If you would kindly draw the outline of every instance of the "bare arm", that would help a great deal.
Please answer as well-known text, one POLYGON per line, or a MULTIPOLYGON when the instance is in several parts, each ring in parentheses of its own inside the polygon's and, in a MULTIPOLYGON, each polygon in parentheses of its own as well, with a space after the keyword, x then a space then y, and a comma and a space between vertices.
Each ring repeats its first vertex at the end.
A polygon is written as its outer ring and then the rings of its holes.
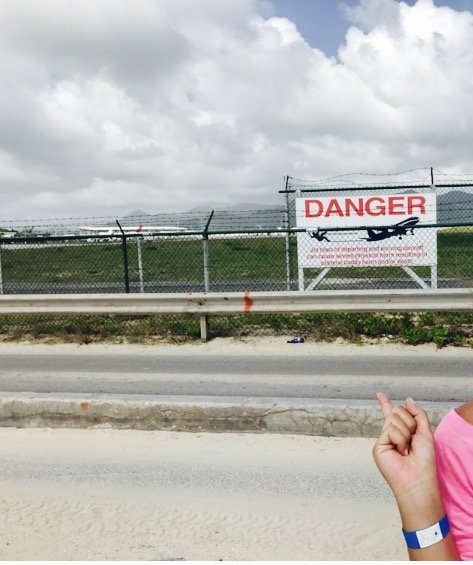
MULTIPOLYGON (((411 399, 407 399, 404 406, 393 406, 386 395, 379 393, 378 398, 385 421, 380 435, 373 448, 373 455, 378 468, 393 492, 398 506, 404 530, 411 531, 421 530, 430 526, 445 516, 445 509, 439 487, 437 476, 433 433, 426 413, 411 399)), ((431 546, 421 549, 409 549, 409 559, 414 560, 460 560, 453 536, 450 532, 445 538, 431 546)))

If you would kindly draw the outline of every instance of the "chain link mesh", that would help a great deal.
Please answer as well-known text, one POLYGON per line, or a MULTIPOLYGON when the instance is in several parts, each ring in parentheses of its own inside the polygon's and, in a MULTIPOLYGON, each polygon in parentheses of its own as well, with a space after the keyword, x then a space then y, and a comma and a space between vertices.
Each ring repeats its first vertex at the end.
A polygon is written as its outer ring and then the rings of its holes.
MULTIPOLYGON (((430 227, 415 226, 416 244, 412 246, 413 233, 399 233, 376 243, 376 253, 386 255, 388 264, 391 249, 399 247, 401 253, 410 252, 404 263, 394 267, 370 265, 366 258, 361 266, 344 267, 329 256, 326 263, 338 265, 329 269, 324 262, 318 267, 300 268, 300 255, 312 247, 323 250, 327 239, 343 242, 352 260, 360 251, 349 250, 354 234, 342 229, 331 229, 320 235, 320 241, 306 230, 295 227, 294 207, 289 199, 289 213, 276 209, 267 216, 268 223, 263 225, 260 213, 258 229, 226 231, 224 219, 207 233, 203 216, 198 230, 173 233, 86 235, 79 236, 27 234, 23 237, 0 237, 0 294, 152 293, 215 292, 386 289, 430 287, 447 288, 471 288, 473 284, 473 224, 467 222, 457 225, 447 222, 430 227), (416 245, 436 247, 437 265, 412 265, 416 245)), ((439 314, 418 315, 302 314, 212 316, 211 327, 212 335, 229 336, 297 334, 317 339, 354 338, 359 335, 402 336, 411 344, 429 339, 443 344, 471 340, 472 314, 439 314)), ((5 339, 55 336, 61 340, 88 341, 110 339, 131 341, 197 339, 200 335, 199 318, 189 315, 101 315, 6 315, 0 316, 0 334, 5 339)), ((369 237, 365 228, 363 238, 369 237)))
MULTIPOLYGON (((299 274, 298 254, 313 245, 310 237, 297 241, 300 235, 308 235, 301 230, 273 231, 254 233, 208 234, 207 241, 201 234, 115 238, 27 238, 20 240, 0 241, 0 294, 32 294, 154 292, 161 293, 267 291, 301 290, 299 274)), ((419 241, 427 245, 435 241, 437 252, 437 284, 439 288, 473 287, 473 225, 458 226, 440 226, 434 229, 417 229, 419 241)), ((393 267, 367 266, 358 267, 333 267, 314 288, 324 290, 361 289, 417 288, 423 283, 429 286, 433 283, 430 266, 412 266, 417 279, 403 269, 404 265, 393 267)), ((415 245, 399 246, 398 237, 375 245, 377 255, 385 253, 387 262, 392 249, 400 248, 401 254, 409 252, 404 266, 412 265, 411 258, 416 252, 415 245)), ((318 277, 326 264, 319 268, 304 269, 304 288, 318 277)), ((333 256, 328 255, 327 264, 333 262, 333 256)), ((346 249, 350 249, 348 239, 346 249)))

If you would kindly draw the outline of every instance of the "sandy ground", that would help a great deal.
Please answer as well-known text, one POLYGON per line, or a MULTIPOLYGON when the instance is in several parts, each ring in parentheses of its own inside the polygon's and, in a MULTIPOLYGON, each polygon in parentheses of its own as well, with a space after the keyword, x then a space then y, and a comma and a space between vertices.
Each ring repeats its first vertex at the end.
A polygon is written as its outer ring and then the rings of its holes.
MULTIPOLYGON (((373 440, 249 434, 195 434, 117 430, 0 429, 0 560, 407 560, 394 501, 370 458, 373 440)), ((156 351, 164 355, 194 354, 297 355, 329 354, 382 356, 388 353, 406 356, 428 355, 445 357, 472 356, 472 349, 447 348, 439 350, 432 346, 318 344, 287 344, 284 338, 216 339, 207 344, 153 345, 0 344, 0 354, 30 351, 68 355, 132 353, 156 351)))
POLYGON ((148 353, 155 351, 161 355, 191 354, 214 355, 278 355, 297 356, 328 355, 333 354, 345 356, 362 355, 383 356, 387 354, 414 357, 424 355, 430 355, 440 357, 473 357, 473 348, 463 347, 452 347, 438 348, 433 344, 426 344, 414 346, 391 343, 378 343, 350 344, 340 340, 332 343, 314 342, 308 341, 302 344, 292 344, 287 342, 293 335, 286 336, 231 338, 216 338, 204 344, 198 341, 179 344, 164 343, 155 343, 151 345, 114 343, 78 344, 44 343, 36 342, 31 343, 19 342, 12 343, 0 342, 0 354, 30 352, 34 350, 34 354, 49 353, 54 352, 58 354, 70 355, 91 353, 92 354, 136 354, 140 352, 148 353))
POLYGON ((395 560, 406 560, 397 513, 393 500, 371 460, 372 440, 248 434, 198 434, 104 430, 0 429, 0 454, 2 482, 0 498, 0 558, 4 560, 395 560))

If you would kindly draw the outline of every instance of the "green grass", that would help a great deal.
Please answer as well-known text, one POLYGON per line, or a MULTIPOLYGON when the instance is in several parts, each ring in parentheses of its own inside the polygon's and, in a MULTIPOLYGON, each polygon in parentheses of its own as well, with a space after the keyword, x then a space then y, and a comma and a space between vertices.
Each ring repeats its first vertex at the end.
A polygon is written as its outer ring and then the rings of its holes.
POLYGON ((330 342, 340 338, 350 343, 361 343, 364 339, 375 340, 380 339, 414 345, 425 343, 434 343, 440 348, 446 345, 473 346, 473 313, 440 313, 406 313, 402 314, 376 313, 356 313, 273 315, 257 314, 235 316, 231 318, 214 316, 211 320, 212 333, 221 336, 276 335, 291 333, 313 341, 325 341, 330 342))
MULTIPOLYGON (((66 245, 35 246, 26 244, 20 248, 4 245, 1 250, 1 266, 3 282, 47 283, 124 283, 123 252, 121 243, 86 243, 79 245, 70 243, 66 245)), ((268 278, 284 281, 286 277, 285 239, 281 237, 255 237, 251 238, 211 239, 209 245, 210 277, 212 281, 227 280, 244 280, 268 278)), ((203 281, 203 245, 199 237, 193 239, 183 238, 172 238, 141 242, 144 281, 203 281)), ((473 280, 473 228, 468 231, 438 231, 438 277, 473 280)), ((334 268, 330 274, 330 278, 377 278, 406 277, 402 269, 393 267, 379 268, 334 268)), ((130 240, 128 247, 129 277, 131 282, 137 282, 139 278, 137 245, 136 240, 130 240)), ((297 280, 297 254, 296 237, 291 237, 291 277, 297 280)), ((415 270, 422 276, 428 276, 430 269, 421 267, 415 270)), ((316 275, 318 271, 310 268, 306 273, 307 277, 316 275)))
MULTIPOLYGON (((58 283, 60 282, 95 283, 124 281, 123 250, 121 244, 112 243, 71 245, 36 247, 17 249, 4 246, 1 252, 3 281, 42 282, 58 283)), ((210 242, 209 251, 210 268, 212 277, 217 279, 266 277, 265 276, 285 277, 284 241, 274 238, 260 239, 216 240, 210 242)), ((204 281, 202 240, 163 240, 142 241, 141 249, 144 280, 161 281, 204 281)), ((139 281, 137 240, 131 240, 128 246, 129 281, 139 281)))
MULTIPOLYGON (((365 340, 384 341, 411 344, 433 343, 440 347, 448 345, 473 347, 473 313, 370 314, 338 313, 334 314, 255 314, 211 317, 211 337, 237 337, 264 335, 278 336, 299 335, 310 341, 323 341, 330 342, 340 338, 351 343, 360 343, 365 340)), ((1 315, 0 320, 0 336, 5 341, 34 340, 46 340, 52 342, 123 342, 152 343, 156 341, 180 342, 200 339, 200 326, 198 316, 187 315, 141 316, 121 315, 1 315)))
POLYGON ((473 227, 467 232, 460 232, 456 231, 448 232, 439 232, 438 237, 438 256, 439 272, 446 276, 457 277, 467 277, 471 279, 473 276, 473 227))
POLYGON ((3 282, 16 281, 32 283, 37 282, 59 283, 64 282, 80 283, 91 282, 110 282, 123 280, 123 253, 120 245, 96 245, 92 244, 74 245, 31 246, 17 249, 12 246, 3 247, 1 251, 3 282))
POLYGON ((86 343, 108 341, 146 342, 147 338, 157 338, 169 341, 179 341, 200 338, 200 325, 199 318, 191 315, 171 316, 164 315, 158 316, 142 315, 138 316, 126 315, 68 315, 60 314, 30 315, 0 315, 0 336, 4 341, 45 340, 61 342, 73 342, 86 343))

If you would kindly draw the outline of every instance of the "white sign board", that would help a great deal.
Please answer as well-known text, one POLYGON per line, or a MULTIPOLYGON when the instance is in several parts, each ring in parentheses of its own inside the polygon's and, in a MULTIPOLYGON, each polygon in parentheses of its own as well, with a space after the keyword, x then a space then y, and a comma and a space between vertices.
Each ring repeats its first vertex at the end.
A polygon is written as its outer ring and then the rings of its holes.
POLYGON ((306 232, 298 233, 298 258, 299 268, 312 268, 386 266, 432 266, 437 264, 437 241, 435 228, 418 229, 419 225, 436 223, 436 196, 433 192, 423 194, 399 194, 300 198, 296 199, 297 228, 306 228, 306 232), (327 228, 348 227, 365 227, 361 230, 343 231, 327 231, 327 228))

